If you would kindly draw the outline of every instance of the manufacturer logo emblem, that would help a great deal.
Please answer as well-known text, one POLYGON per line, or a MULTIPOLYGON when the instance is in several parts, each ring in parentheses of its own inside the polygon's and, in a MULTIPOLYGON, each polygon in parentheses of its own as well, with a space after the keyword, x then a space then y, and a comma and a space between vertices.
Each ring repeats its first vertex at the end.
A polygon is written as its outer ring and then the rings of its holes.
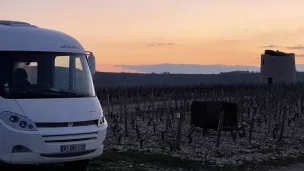
POLYGON ((73 122, 69 122, 71 123, 68 123, 68 127, 72 127, 73 126, 73 122))
POLYGON ((60 48, 64 48, 75 49, 80 49, 80 48, 75 46, 69 45, 61 45, 60 48))

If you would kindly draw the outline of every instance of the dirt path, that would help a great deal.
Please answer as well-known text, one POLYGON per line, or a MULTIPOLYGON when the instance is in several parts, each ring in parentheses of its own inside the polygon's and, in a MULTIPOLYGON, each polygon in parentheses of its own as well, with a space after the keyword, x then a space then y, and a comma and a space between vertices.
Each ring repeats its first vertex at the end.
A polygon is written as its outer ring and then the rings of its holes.
MULTIPOLYGON (((238 169, 231 167, 227 167, 223 168, 215 167, 211 164, 212 165, 202 165, 199 161, 183 160, 169 156, 158 155, 154 154, 147 154, 127 152, 123 153, 115 152, 105 152, 100 158, 92 161, 88 170, 89 171, 119 171, 123 170, 126 171, 233 171, 237 170, 244 171, 304 171, 304 164, 300 164, 300 163, 282 167, 278 166, 277 165, 275 169, 271 169, 267 166, 263 168, 257 169, 238 169)), ((28 171, 65 171, 63 167, 59 165, 40 165, 42 166, 30 167, 23 167, 25 166, 11 168, 4 171, 15 171, 19 170, 28 171)))
POLYGON ((271 169, 268 171, 303 171, 304 169, 304 164, 300 163, 302 164, 295 164, 291 166, 278 168, 276 169, 271 169))

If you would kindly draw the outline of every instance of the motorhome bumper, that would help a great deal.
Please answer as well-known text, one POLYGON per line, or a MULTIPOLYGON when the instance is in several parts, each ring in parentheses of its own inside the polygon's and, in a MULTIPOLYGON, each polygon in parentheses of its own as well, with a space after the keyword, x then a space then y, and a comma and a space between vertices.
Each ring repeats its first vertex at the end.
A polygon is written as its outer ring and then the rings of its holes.
POLYGON ((91 152, 90 150, 88 154, 81 155, 81 153, 78 157, 77 152, 75 155, 77 156, 71 157, 57 157, 57 155, 60 156, 60 154, 56 154, 46 155, 34 153, 33 152, 29 153, 13 153, 11 157, 11 162, 9 163, 16 164, 34 164, 53 163, 57 163, 73 161, 80 160, 91 159, 99 157, 103 152, 104 148, 103 144, 100 148, 96 149, 95 150, 91 152))
POLYGON ((100 127, 93 126, 74 128, 57 128, 41 129, 37 132, 24 132, 10 128, 2 122, 2 124, 0 120, 0 135, 2 138, 0 138, 0 161, 7 163, 18 164, 34 164, 53 163, 64 162, 88 159, 96 158, 102 154, 104 149, 103 142, 105 139, 107 131, 107 125, 100 127), (85 144, 85 150, 81 152, 65 153, 61 152, 62 145, 76 145, 78 144, 85 144), (10 138, 3 138, 8 136, 10 138))

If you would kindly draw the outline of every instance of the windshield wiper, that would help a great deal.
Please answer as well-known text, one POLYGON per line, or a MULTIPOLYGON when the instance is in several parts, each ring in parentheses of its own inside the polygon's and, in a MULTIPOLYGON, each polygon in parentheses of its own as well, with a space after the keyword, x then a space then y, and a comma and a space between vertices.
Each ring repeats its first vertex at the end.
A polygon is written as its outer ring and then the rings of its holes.
POLYGON ((78 94, 73 92, 69 92, 57 90, 47 89, 49 90, 45 90, 42 92, 49 92, 56 93, 64 95, 73 96, 80 96, 78 94))
POLYGON ((18 96, 25 97, 31 96, 34 97, 38 96, 41 97, 46 97, 47 95, 40 92, 34 91, 25 91, 23 92, 13 92, 12 95, 15 96, 20 97, 18 96))
POLYGON ((30 90, 22 92, 17 92, 13 93, 14 96, 23 97, 55 97, 82 97, 86 95, 82 94, 78 94, 73 92, 59 91, 61 90, 51 89, 47 89, 49 90, 38 91, 34 90, 30 90))

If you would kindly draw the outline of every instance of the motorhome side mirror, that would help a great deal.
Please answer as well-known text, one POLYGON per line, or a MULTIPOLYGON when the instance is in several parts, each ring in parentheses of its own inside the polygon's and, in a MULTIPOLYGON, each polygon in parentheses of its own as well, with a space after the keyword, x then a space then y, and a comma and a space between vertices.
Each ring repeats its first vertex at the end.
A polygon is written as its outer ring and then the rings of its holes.
POLYGON ((95 64, 96 66, 95 61, 95 57, 92 52, 89 52, 88 59, 88 64, 92 75, 94 75, 96 71, 95 68, 95 64))

